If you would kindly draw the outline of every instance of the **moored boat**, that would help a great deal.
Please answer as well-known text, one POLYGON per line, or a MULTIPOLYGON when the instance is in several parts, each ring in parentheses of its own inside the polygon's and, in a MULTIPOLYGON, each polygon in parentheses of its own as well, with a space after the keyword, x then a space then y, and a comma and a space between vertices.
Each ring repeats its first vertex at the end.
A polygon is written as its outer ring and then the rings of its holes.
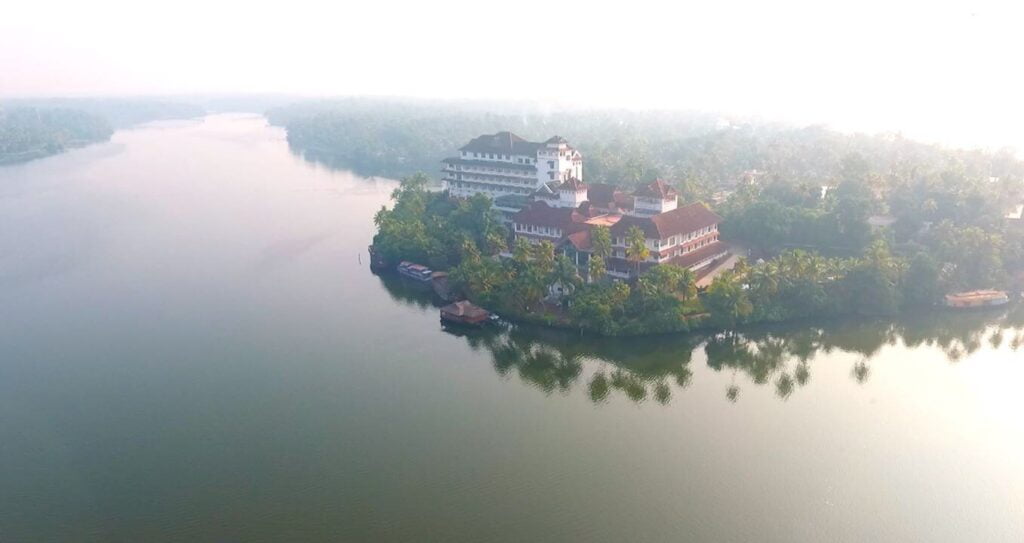
POLYGON ((432 279, 432 270, 431 270, 425 266, 406 261, 402 261, 397 267, 397 271, 404 276, 420 282, 430 282, 432 279))
POLYGON ((1007 292, 998 290, 977 290, 975 291, 947 294, 945 297, 945 305, 952 308, 963 309, 973 308, 996 307, 1005 305, 1009 303, 1010 298, 1007 292))
POLYGON ((486 310, 475 305, 468 301, 462 300, 445 306, 440 309, 440 316, 442 323, 463 325, 470 326, 481 326, 492 319, 491 313, 486 310))

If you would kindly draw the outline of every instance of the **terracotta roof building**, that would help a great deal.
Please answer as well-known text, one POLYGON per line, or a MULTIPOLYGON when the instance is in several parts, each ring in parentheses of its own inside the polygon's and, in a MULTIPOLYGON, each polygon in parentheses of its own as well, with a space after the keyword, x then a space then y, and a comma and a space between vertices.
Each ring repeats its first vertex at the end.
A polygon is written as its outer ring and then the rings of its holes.
POLYGON ((634 226, 642 231, 650 256, 638 266, 641 272, 654 265, 669 263, 697 269, 727 254, 726 246, 718 240, 718 216, 699 202, 679 207, 679 193, 661 178, 629 192, 610 184, 586 184, 583 179, 581 154, 561 136, 553 136, 542 142, 532 142, 507 131, 475 137, 459 149, 459 156, 443 159, 443 179, 452 197, 467 197, 481 193, 491 196, 516 237, 536 243, 546 239, 573 256, 578 265, 585 265, 593 249, 591 235, 593 229, 601 226, 610 228, 613 246, 608 265, 610 274, 625 278, 635 275, 638 265, 628 261, 628 234, 634 226))
MULTIPOLYGON (((701 203, 695 203, 651 215, 613 212, 608 210, 610 204, 587 201, 575 207, 560 207, 558 202, 535 201, 512 217, 514 236, 536 242, 546 239, 573 256, 577 264, 586 264, 593 249, 590 232, 597 226, 608 226, 612 241, 612 254, 607 263, 610 275, 626 278, 634 276, 638 267, 641 273, 657 264, 672 264, 694 269, 699 269, 728 254, 727 246, 719 240, 718 225, 720 217, 701 203), (650 256, 639 264, 629 261, 629 233, 634 227, 642 232, 650 256)), ((558 187, 573 191, 588 190, 587 194, 606 199, 622 193, 610 185, 587 186, 568 180, 558 187)), ((675 198, 674 190, 657 182, 638 191, 650 200, 675 198)))
POLYGON ((655 264, 670 263, 696 269, 705 266, 715 259, 727 255, 727 246, 719 240, 718 225, 721 219, 701 203, 694 203, 663 213, 648 217, 626 215, 610 228, 613 251, 613 258, 622 263, 628 259, 629 233, 634 226, 644 232, 645 241, 649 254, 647 261, 641 265, 641 271, 655 264))

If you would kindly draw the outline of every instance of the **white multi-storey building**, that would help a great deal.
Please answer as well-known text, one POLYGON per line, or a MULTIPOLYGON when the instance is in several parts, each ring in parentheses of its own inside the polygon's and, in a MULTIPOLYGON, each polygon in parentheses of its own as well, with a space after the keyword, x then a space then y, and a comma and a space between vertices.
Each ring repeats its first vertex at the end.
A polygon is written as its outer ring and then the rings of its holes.
POLYGON ((509 194, 530 195, 547 183, 568 181, 572 179, 582 180, 582 156, 561 137, 555 136, 543 143, 531 142, 507 131, 475 138, 459 150, 459 156, 444 159, 442 171, 445 184, 451 195, 458 197, 468 197, 482 193, 494 198, 509 194))

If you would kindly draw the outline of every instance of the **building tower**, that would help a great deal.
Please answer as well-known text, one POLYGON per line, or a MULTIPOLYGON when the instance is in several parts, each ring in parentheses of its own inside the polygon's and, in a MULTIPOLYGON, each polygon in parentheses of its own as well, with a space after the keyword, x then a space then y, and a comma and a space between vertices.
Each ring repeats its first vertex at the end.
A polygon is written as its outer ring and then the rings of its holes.
POLYGON ((678 202, 678 193, 670 186, 662 180, 658 179, 653 182, 645 186, 638 189, 634 193, 634 207, 633 214, 637 216, 649 217, 676 209, 678 202))
POLYGON ((558 191, 559 198, 557 202, 557 207, 569 207, 574 208, 578 207, 588 199, 588 186, 575 177, 571 177, 559 184, 558 191))
POLYGON ((582 181, 583 177, 582 170, 582 156, 577 150, 570 146, 566 140, 559 136, 553 136, 543 143, 537 150, 536 166, 538 183, 545 183, 565 181, 572 177, 582 181))

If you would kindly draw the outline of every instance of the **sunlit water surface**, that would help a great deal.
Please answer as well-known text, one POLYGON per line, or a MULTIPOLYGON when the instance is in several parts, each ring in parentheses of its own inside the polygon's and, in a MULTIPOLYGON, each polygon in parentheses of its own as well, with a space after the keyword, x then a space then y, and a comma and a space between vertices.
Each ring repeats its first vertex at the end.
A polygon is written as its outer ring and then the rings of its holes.
POLYGON ((891 323, 802 324, 717 338, 692 337, 597 341, 540 331, 461 335, 443 332, 429 294, 367 270, 366 246, 372 235, 372 218, 396 184, 321 167, 289 152, 283 132, 255 116, 213 116, 200 121, 159 123, 117 133, 111 142, 0 170, 0 541, 1024 541, 1024 318, 1020 311, 958 315, 939 313, 891 323))

